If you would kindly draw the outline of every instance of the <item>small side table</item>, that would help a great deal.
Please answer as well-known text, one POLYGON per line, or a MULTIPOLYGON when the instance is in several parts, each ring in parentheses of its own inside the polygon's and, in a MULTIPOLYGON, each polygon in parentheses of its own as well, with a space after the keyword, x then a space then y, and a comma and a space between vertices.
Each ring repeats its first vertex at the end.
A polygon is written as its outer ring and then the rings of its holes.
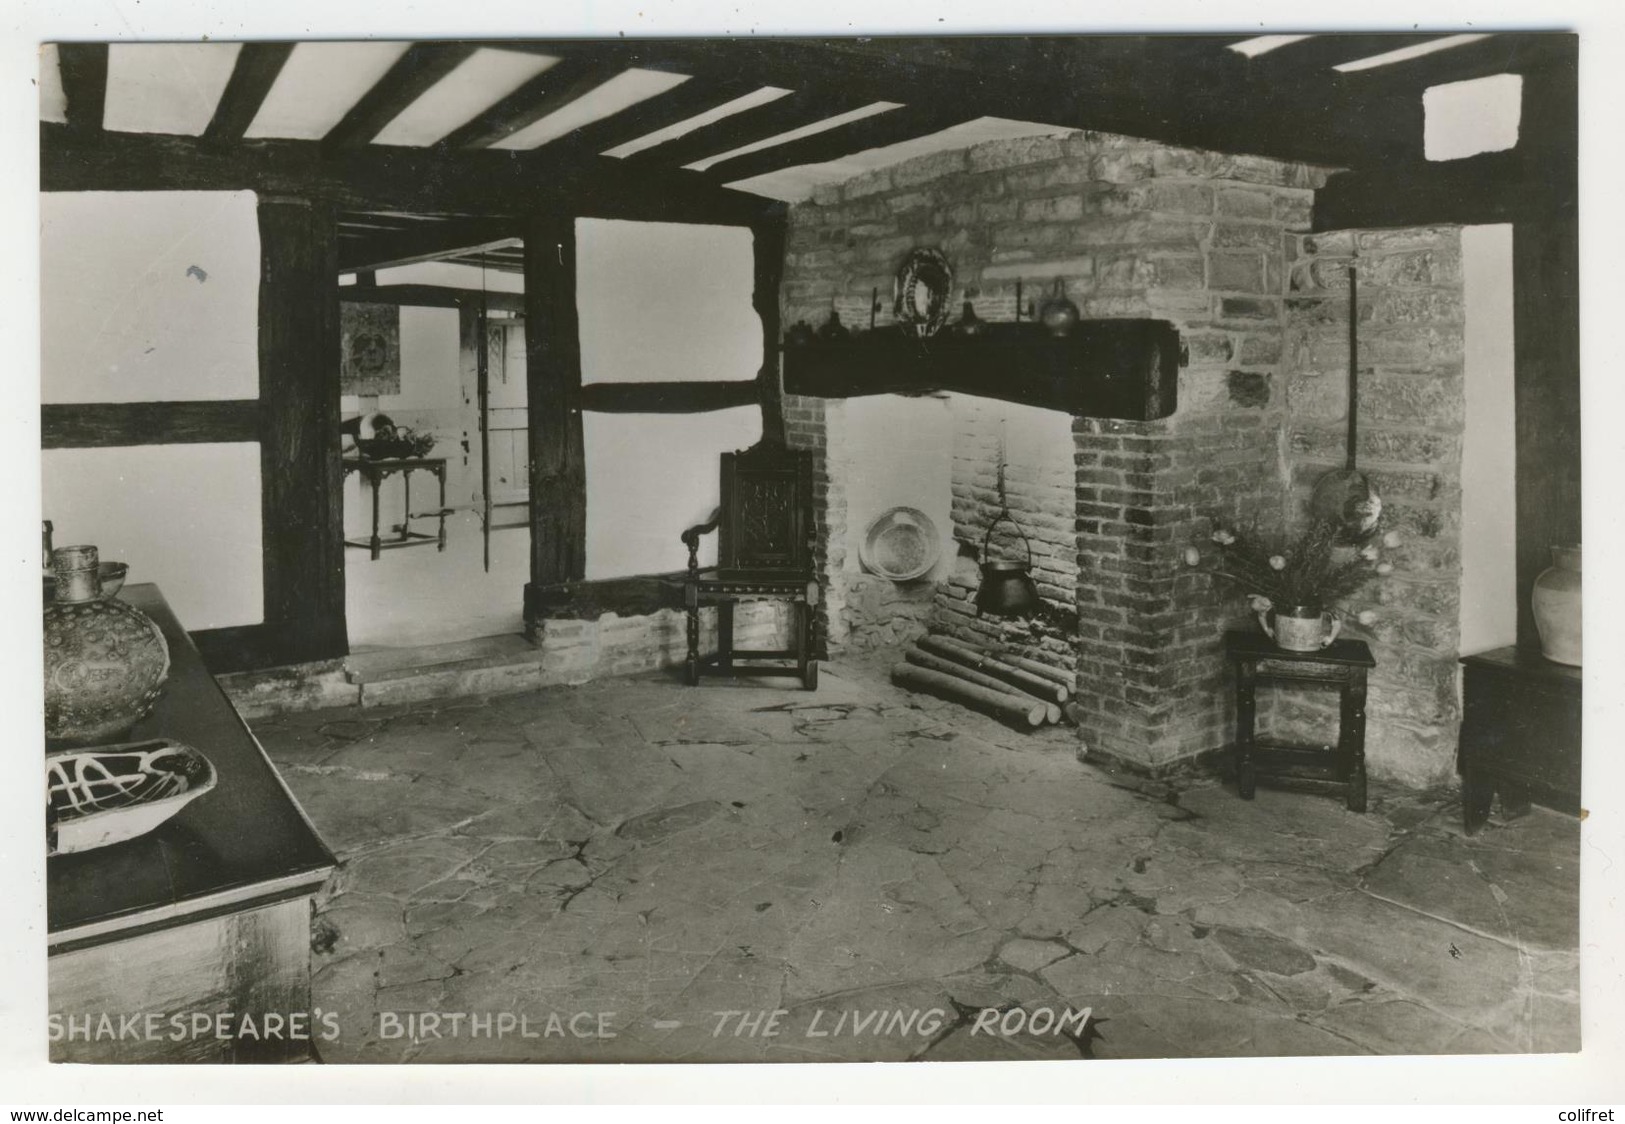
POLYGON ((1242 630, 1226 633, 1226 651, 1236 673, 1237 724, 1235 754, 1238 791, 1243 800, 1254 798, 1258 773, 1277 774, 1303 769, 1320 770, 1346 786, 1346 806, 1351 811, 1365 813, 1367 804, 1365 757, 1365 708, 1368 672, 1376 663, 1366 642, 1342 639, 1316 652, 1285 651, 1261 633, 1242 630), (1335 686, 1340 692, 1339 736, 1336 748, 1330 751, 1311 747, 1260 745, 1255 736, 1256 687, 1259 682, 1291 682, 1335 686))
POLYGON ((372 459, 361 457, 345 457, 342 462, 344 476, 357 471, 370 486, 372 498, 371 535, 369 539, 347 539, 344 545, 370 550, 370 560, 378 560, 382 550, 437 542, 439 551, 444 551, 446 543, 446 458, 410 458, 372 459), (434 535, 411 531, 410 479, 412 472, 421 470, 430 472, 437 477, 439 486, 438 534, 434 535), (398 536, 392 539, 381 539, 379 531, 379 492, 381 483, 396 472, 402 475, 405 493, 402 524, 398 536))

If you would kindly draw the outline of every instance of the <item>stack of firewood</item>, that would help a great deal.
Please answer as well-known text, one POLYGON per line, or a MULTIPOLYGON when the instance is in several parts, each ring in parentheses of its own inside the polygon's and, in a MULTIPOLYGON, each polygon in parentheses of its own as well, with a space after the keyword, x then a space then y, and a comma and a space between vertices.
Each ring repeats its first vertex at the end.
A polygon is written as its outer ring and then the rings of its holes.
POLYGON ((942 636, 926 636, 905 652, 906 662, 893 666, 892 683, 912 691, 927 693, 970 707, 1025 729, 1065 720, 1075 721, 1072 711, 1073 677, 1062 671, 1011 653, 995 653, 983 646, 942 636))

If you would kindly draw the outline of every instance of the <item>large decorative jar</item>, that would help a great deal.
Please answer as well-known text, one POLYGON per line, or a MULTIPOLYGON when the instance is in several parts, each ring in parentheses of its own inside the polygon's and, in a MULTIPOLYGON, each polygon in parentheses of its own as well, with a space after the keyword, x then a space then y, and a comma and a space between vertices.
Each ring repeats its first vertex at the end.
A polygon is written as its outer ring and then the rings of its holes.
POLYGON ((1553 565, 1538 576, 1533 584, 1532 607, 1544 657, 1552 661, 1578 667, 1582 664, 1581 545, 1555 546, 1551 550, 1553 565))
POLYGON ((170 665, 168 646, 157 625, 139 610, 116 598, 116 588, 104 591, 96 546, 69 546, 53 550, 54 597, 44 608, 45 731, 48 745, 61 747, 103 744, 118 739, 151 710, 161 693, 170 665))

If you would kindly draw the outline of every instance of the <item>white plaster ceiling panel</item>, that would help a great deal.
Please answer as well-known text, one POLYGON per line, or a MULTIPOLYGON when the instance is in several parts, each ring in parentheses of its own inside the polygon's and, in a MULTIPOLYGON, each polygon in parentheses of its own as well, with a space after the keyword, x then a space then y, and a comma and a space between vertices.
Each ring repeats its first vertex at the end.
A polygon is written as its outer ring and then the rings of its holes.
POLYGON ((373 140, 379 144, 425 146, 435 143, 555 64, 558 58, 530 53, 481 48, 423 94, 391 121, 373 140))
POLYGON ((789 89, 768 86, 726 102, 711 109, 605 151, 602 155, 623 158, 678 138, 722 119, 781 98, 791 93, 789 89))
POLYGON ((246 138, 322 139, 411 46, 405 42, 325 42, 296 44, 254 120, 245 131, 246 138))
POLYGON ((41 47, 39 57, 39 100, 40 120, 59 123, 66 123, 66 98, 60 75, 58 50, 56 44, 46 44, 41 47))
POLYGON ((816 187, 842 182, 878 168, 891 166, 930 153, 968 147, 991 140, 1041 135, 1060 135, 1074 130, 1050 125, 989 117, 982 117, 930 134, 844 156, 836 161, 788 168, 733 182, 726 186, 789 202, 797 202, 810 198, 816 187))
POLYGON ((665 92, 687 80, 685 75, 634 68, 625 71, 547 116, 493 144, 493 148, 532 149, 649 98, 665 92))
POLYGON ((241 43, 118 43, 110 46, 103 127, 110 130, 200 136, 206 129, 233 70, 241 43))
POLYGON ((1424 116, 1424 154, 1428 161, 1447 161, 1516 147, 1519 138, 1523 80, 1521 75, 1509 73, 1428 87, 1423 94, 1424 116))
POLYGON ((902 103, 876 102, 842 114, 834 116, 743 145, 689 164, 684 167, 697 171, 703 171, 721 161, 804 138, 900 107, 902 103))

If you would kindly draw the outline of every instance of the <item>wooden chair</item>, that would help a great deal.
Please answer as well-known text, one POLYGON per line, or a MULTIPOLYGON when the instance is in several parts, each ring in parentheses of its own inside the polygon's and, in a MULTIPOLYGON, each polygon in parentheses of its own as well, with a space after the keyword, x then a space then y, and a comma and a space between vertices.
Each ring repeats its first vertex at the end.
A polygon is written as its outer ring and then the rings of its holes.
POLYGON ((745 451, 721 454, 720 505, 708 522, 687 529, 681 537, 689 552, 687 576, 683 583, 683 601, 687 616, 686 683, 697 686, 701 675, 798 675, 806 690, 816 690, 818 673, 815 658, 816 609, 820 594, 813 556, 812 455, 764 441, 745 451), (737 650, 733 642, 734 606, 741 601, 778 600, 795 606, 791 648, 783 650, 737 650), (707 605, 717 607, 719 650, 703 659, 699 651, 699 609, 707 605), (698 559, 700 538, 718 530, 718 565, 701 569, 698 559))

